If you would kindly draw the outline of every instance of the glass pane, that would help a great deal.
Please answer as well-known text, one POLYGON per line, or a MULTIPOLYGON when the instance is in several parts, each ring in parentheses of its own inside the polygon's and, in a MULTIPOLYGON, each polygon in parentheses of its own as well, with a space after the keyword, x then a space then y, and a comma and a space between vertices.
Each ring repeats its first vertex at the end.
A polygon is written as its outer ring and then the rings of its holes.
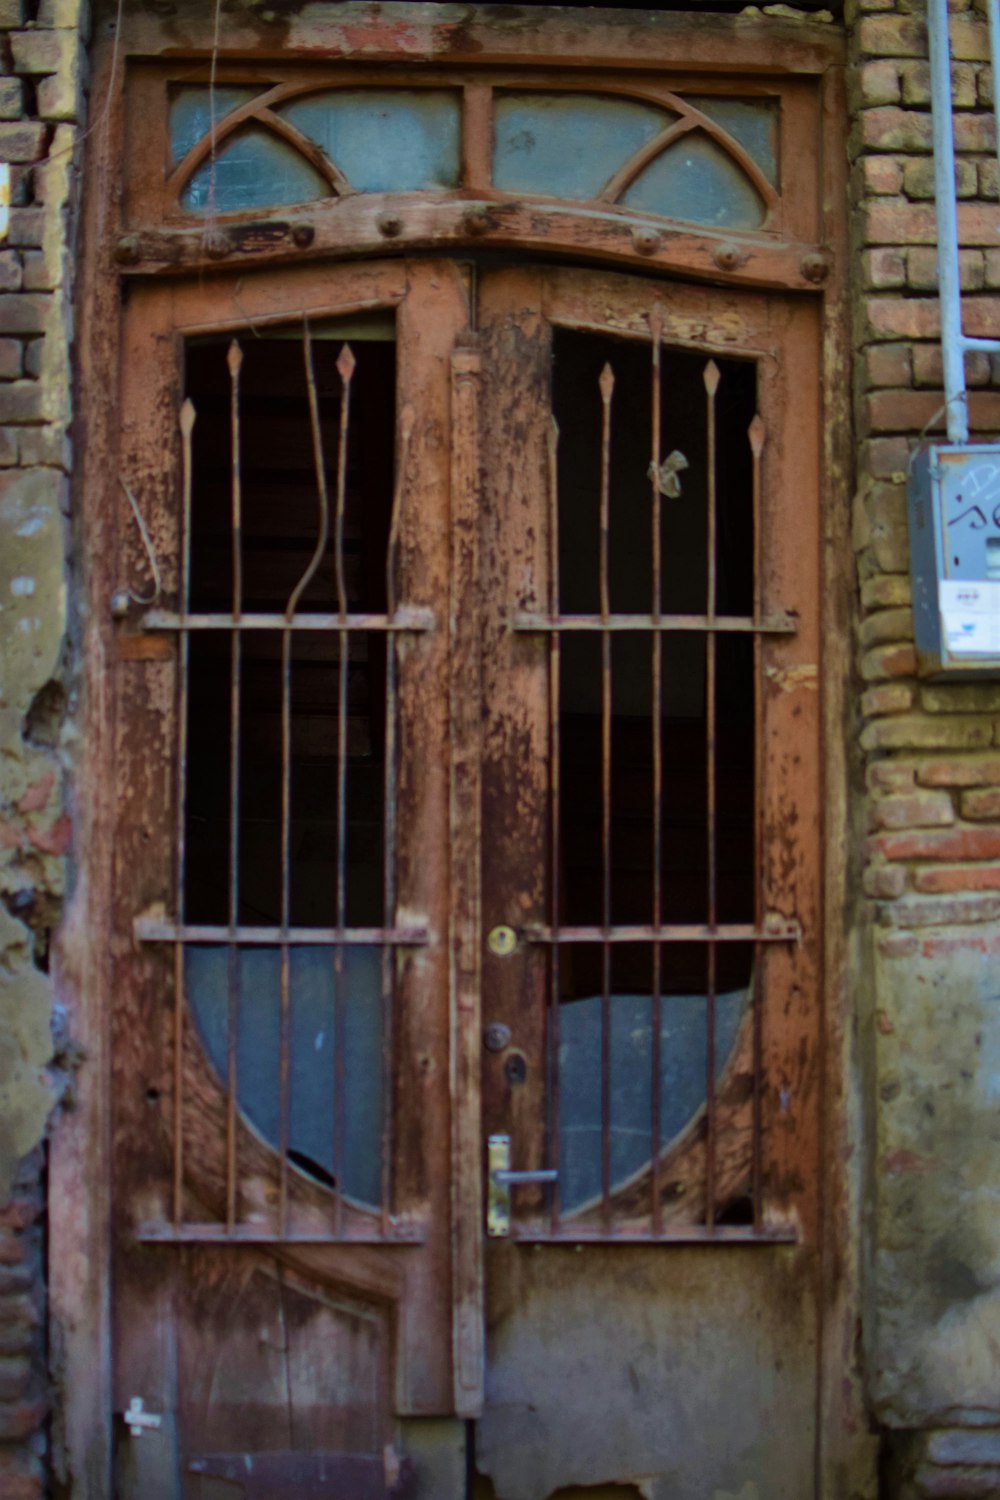
POLYGON ((366 192, 406 191, 457 185, 460 168, 460 115, 458 95, 441 91, 360 90, 328 92, 288 105, 279 112, 321 148, 356 190, 366 192))
POLYGON ((181 206, 202 213, 211 207, 220 214, 306 202, 327 196, 328 188, 318 172, 288 144, 260 128, 254 128, 225 143, 214 162, 206 162, 193 176, 181 195, 181 206))
POLYGON ((762 225, 765 215, 764 206, 756 190, 730 156, 702 133, 691 132, 650 163, 620 199, 623 206, 674 219, 720 227, 753 229, 762 225))
POLYGON ((749 101, 711 96, 703 97, 688 97, 687 102, 724 128, 746 151, 771 184, 777 186, 777 167, 778 107, 776 101, 749 101))
MULTIPOLYGON (((574 1212, 601 1195, 601 996, 595 995, 560 1006, 560 1201, 565 1212, 574 1212)), ((610 1132, 612 1189, 619 1189, 651 1160, 652 1082, 652 1000, 649 995, 616 992, 610 1001, 610 1132)), ((704 993, 662 995, 661 1000, 660 1122, 662 1149, 685 1128, 705 1103, 707 1068, 707 1000, 704 993)), ((750 992, 743 987, 718 994, 715 1001, 715 1077, 720 1079, 732 1053, 750 992)))
MULTIPOLYGON (((201 86, 177 89, 171 97, 169 123, 172 159, 175 164, 194 146, 210 133, 212 113, 209 88, 201 86)), ((215 120, 217 126, 234 109, 252 100, 259 91, 253 87, 220 87, 215 89, 215 120)))
MULTIPOLYGON (((290 1017, 289 1022, 290 1092, 288 1158, 295 1166, 327 1185, 333 1185, 335 1124, 334 1097, 335 1074, 334 951, 330 946, 290 948, 290 1017)), ((342 988, 344 1052, 344 1138, 340 1149, 344 1192, 370 1205, 379 1201, 382 1112, 381 1083, 381 955, 376 948, 349 947, 344 950, 342 988)), ((280 1143, 280 951, 275 948, 242 949, 238 957, 237 1038, 237 1098, 242 1114, 272 1146, 280 1143)), ((229 1003, 228 948, 205 945, 186 949, 185 983, 198 1034, 220 1079, 226 1079, 229 1003)))
POLYGON ((609 179, 635 151, 655 137, 675 117, 654 106, 627 100, 584 95, 531 93, 498 95, 496 103, 493 172, 495 185, 503 190, 570 199, 588 200, 596 197, 609 179))

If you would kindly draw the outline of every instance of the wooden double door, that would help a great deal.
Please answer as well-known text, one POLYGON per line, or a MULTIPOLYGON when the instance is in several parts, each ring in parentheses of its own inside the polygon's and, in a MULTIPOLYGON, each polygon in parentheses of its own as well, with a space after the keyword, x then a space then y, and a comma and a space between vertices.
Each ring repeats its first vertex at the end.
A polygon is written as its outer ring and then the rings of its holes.
POLYGON ((818 319, 811 299, 702 288, 608 272, 427 258, 211 276, 132 288, 124 314, 118 535, 131 597, 119 605, 115 671, 117 820, 113 1006, 114 1384, 118 1492, 129 1500, 465 1494, 532 1500, 574 1485, 635 1484, 655 1498, 811 1494, 815 1441, 820 1098, 818 319), (469 1461, 443 1480, 425 1436, 465 1422, 469 1461))

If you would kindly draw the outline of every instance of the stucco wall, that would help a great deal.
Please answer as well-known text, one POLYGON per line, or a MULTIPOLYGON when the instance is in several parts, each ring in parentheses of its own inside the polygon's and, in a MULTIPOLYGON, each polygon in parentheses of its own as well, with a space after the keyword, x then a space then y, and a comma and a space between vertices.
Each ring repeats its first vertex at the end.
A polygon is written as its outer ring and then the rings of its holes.
POLYGON ((0 159, 12 164, 12 207, 8 238, 0 244, 0 1206, 0 1346, 0 1497, 27 1500, 45 1493, 46 1423, 50 1402, 44 1323, 44 1154, 40 1144, 63 1081, 53 1039, 54 998, 48 959, 65 892, 71 829, 65 773, 69 748, 69 675, 66 650, 69 511, 70 344, 72 335, 72 225, 77 175, 74 160, 81 81, 80 0, 0 0, 0 159))
MULTIPOLYGON (((848 16, 853 46, 852 122, 858 483, 854 523, 861 605, 859 649, 869 828, 865 890, 870 900, 870 967, 859 979, 858 1014, 875 1066, 870 1206, 869 1391, 873 1415, 886 1429, 890 1494, 968 1496, 1000 1493, 1000 1386, 996 1377, 1000 1325, 1000 723, 1000 685, 924 684, 915 677, 906 516, 906 465, 923 429, 940 434, 942 401, 928 65, 923 0, 859 0, 848 16)), ((1000 236, 987 25, 978 0, 951 0, 962 261, 970 333, 1000 330, 1000 236)), ((984 438, 1000 430, 999 366, 980 355, 968 363, 973 437, 984 438)))

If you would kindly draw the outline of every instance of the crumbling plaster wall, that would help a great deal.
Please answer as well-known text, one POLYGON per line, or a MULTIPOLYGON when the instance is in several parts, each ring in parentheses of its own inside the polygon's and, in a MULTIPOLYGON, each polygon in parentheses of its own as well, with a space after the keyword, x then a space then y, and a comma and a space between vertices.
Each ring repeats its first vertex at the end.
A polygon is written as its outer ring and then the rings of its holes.
POLYGON ((46 1423, 50 1402, 44 1328, 44 1134, 61 1085, 53 1041, 54 996, 48 961, 49 943, 63 904, 71 830, 65 772, 70 748, 69 684, 66 667, 72 332, 72 235, 77 179, 76 160, 85 22, 81 0, 0 0, 0 160, 11 164, 12 205, 7 239, 0 243, 0 1495, 6 1500, 32 1500, 46 1492, 46 1423))
MULTIPOLYGON (((887 1434, 887 1496, 923 1497, 1000 1495, 1000 1384, 997 1379, 1000 1294, 1000 685, 918 681, 913 645, 906 508, 906 466, 923 430, 941 433, 942 386, 925 0, 852 0, 847 17, 852 47, 852 135, 858 485, 853 526, 860 585, 861 747, 866 763, 869 830, 864 881, 869 904, 869 970, 858 978, 858 1016, 865 1046, 874 1057, 867 1343, 870 1407, 887 1434)), ((987 26, 980 0, 951 0, 959 216, 968 331, 995 334, 1000 330, 1000 217, 987 26)), ((979 355, 968 362, 972 435, 982 440, 1000 431, 1000 364, 979 355)))

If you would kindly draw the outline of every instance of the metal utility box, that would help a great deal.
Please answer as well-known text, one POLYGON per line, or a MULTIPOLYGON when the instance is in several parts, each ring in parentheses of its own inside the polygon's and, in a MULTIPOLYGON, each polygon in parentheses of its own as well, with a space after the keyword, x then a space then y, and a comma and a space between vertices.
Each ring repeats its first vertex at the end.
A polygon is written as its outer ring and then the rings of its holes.
POLYGON ((908 489, 910 551, 915 639, 920 676, 1000 676, 1000 445, 973 445, 933 445, 921 450, 913 460, 908 489))

